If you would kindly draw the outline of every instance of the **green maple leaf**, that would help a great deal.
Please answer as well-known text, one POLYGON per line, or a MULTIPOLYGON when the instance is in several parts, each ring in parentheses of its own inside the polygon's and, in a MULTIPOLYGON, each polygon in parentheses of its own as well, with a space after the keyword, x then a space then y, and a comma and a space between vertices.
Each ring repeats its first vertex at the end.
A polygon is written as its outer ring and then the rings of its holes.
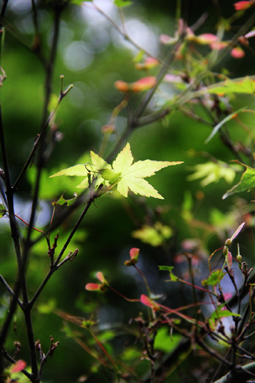
POLYGON ((210 161, 205 163, 196 165, 192 168, 196 171, 187 177, 188 180, 191 181, 201 178, 202 179, 201 184, 203 187, 209 185, 209 184, 218 182, 220 179, 224 178, 226 182, 230 183, 234 180, 236 173, 241 168, 237 165, 228 165, 221 161, 215 162, 210 161))
POLYGON ((80 164, 60 171, 50 177, 63 176, 82 176, 86 178, 76 187, 81 188, 87 188, 89 185, 89 178, 91 174, 96 175, 95 187, 103 183, 109 191, 117 183, 117 191, 126 198, 129 190, 136 194, 139 194, 143 196, 164 199, 144 178, 154 175, 156 171, 169 166, 180 164, 183 162, 179 161, 154 161, 150 160, 140 161, 133 163, 133 157, 131 152, 129 142, 125 147, 118 155, 112 166, 105 161, 95 153, 91 151, 91 163, 84 165, 80 164))
POLYGON ((183 162, 156 161, 148 160, 143 161, 139 161, 133 164, 133 157, 131 152, 129 142, 125 147, 119 154, 114 162, 112 166, 114 171, 117 173, 121 173, 121 178, 117 185, 117 191, 126 198, 130 189, 134 194, 139 194, 148 197, 152 197, 162 199, 164 198, 143 178, 149 177, 156 174, 154 173, 161 169, 173 165, 177 165, 183 162))

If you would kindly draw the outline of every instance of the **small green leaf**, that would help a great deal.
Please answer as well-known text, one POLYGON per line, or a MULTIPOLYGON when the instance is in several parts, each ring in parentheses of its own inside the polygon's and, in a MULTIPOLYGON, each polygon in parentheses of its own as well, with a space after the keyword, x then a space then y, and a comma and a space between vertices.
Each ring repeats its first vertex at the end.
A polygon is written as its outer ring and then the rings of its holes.
POLYGON ((66 202, 67 206, 68 206, 72 205, 75 201, 77 197, 77 195, 78 194, 74 193, 74 197, 70 199, 67 199, 67 201, 64 197, 64 194, 62 194, 58 201, 54 202, 52 202, 53 207, 54 206, 59 205, 64 205, 66 202))
POLYGON ((205 286, 216 286, 223 278, 226 273, 223 273, 221 269, 219 269, 215 271, 205 280, 202 280, 202 285, 205 286))
POLYGON ((222 199, 226 199, 229 196, 235 193, 239 193, 245 191, 251 191, 254 187, 255 189, 255 169, 248 166, 238 161, 234 161, 239 164, 243 165, 246 169, 242 176, 240 181, 239 182, 239 183, 234 186, 223 195, 222 199))
POLYGON ((235 166, 228 165, 221 161, 215 162, 210 161, 202 164, 198 164, 193 167, 195 172, 187 177, 188 180, 191 181, 201 178, 202 179, 201 184, 203 187, 209 185, 210 183, 214 183, 219 182, 219 180, 223 178, 226 182, 231 183, 233 182, 235 176, 237 171, 239 170, 239 166, 235 165, 235 166))
POLYGON ((172 282, 176 282, 179 281, 179 278, 174 275, 172 271, 172 269, 175 267, 171 266, 158 266, 160 271, 169 271, 170 275, 170 279, 172 282))
POLYGON ((116 6, 121 8, 122 7, 126 7, 131 5, 132 3, 132 1, 126 0, 114 0, 114 3, 116 6))
MULTIPOLYGON (((71 0, 71 4, 77 5, 81 6, 79 5, 83 5, 81 4, 85 1, 84 0, 71 0)), ((90 2, 94 0, 86 0, 86 1, 90 1, 90 2)))
POLYGON ((2 218, 7 212, 6 208, 4 204, 0 204, 0 218, 2 218))
POLYGON ((178 334, 174 334, 170 337, 169 330, 169 329, 163 327, 158 330, 155 340, 154 345, 155 350, 159 350, 168 353, 172 351, 177 347, 180 342, 182 338, 182 336, 178 334))
POLYGON ((168 226, 164 225, 160 222, 156 222, 154 226, 144 225, 142 228, 132 232, 132 236, 141 240, 142 242, 150 244, 152 246, 156 247, 161 245, 168 239, 172 236, 172 229, 168 226))
POLYGON ((141 49, 133 59, 134 64, 135 63, 139 63, 141 60, 142 62, 142 60, 144 56, 144 51, 142 50, 141 49))
POLYGON ((53 312, 53 311, 56 307, 56 303, 55 299, 50 299, 47 303, 43 303, 38 306, 37 309, 40 314, 49 314, 53 312))
POLYGON ((214 136, 220 129, 225 123, 235 118, 238 114, 246 109, 246 107, 243 107, 232 113, 226 117, 219 123, 215 126, 213 130, 207 139, 206 138, 205 144, 207 144, 214 136))
POLYGON ((255 76, 248 76, 240 78, 239 78, 232 80, 233 79, 228 79, 222 82, 217 83, 207 87, 206 89, 201 91, 195 92, 193 93, 208 94, 206 93, 216 94, 220 96, 228 94, 237 93, 249 94, 253 94, 255 90, 255 76))
POLYGON ((241 317, 240 314, 235 313, 231 312, 228 310, 215 310, 211 316, 210 315, 210 319, 219 319, 224 317, 237 316, 241 317))

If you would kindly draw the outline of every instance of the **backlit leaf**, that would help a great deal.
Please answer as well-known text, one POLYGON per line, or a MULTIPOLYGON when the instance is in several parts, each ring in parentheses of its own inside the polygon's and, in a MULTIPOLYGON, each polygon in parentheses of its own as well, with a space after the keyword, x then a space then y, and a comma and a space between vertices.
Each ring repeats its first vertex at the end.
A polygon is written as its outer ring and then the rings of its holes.
POLYGON ((142 242, 150 244, 152 246, 159 246, 163 244, 166 240, 172 236, 172 229, 168 226, 164 225, 160 222, 156 222, 154 226, 144 225, 142 228, 132 232, 132 236, 141 240, 142 242))
POLYGON ((139 161, 133 164, 133 157, 131 152, 129 142, 125 147, 118 155, 112 166, 103 159, 93 152, 91 150, 91 162, 83 165, 79 164, 69 168, 61 170, 50 177, 63 176, 83 176, 86 178, 76 187, 81 188, 87 188, 89 185, 89 178, 95 177, 96 181, 95 186, 98 186, 102 183, 110 188, 113 184, 117 183, 117 191, 126 198, 128 195, 128 191, 148 197, 163 199, 163 197, 143 178, 153 176, 157 170, 170 166, 183 163, 180 161, 173 162, 165 161, 150 161, 152 160, 139 161))
POLYGON ((146 296, 147 295, 142 294, 140 298, 142 304, 143 304, 149 307, 154 311, 158 311, 160 310, 160 306, 154 301, 146 296))
POLYGON ((120 80, 115 82, 114 87, 115 85, 115 88, 124 93, 129 92, 137 93, 139 92, 146 91, 152 88, 156 85, 157 81, 156 77, 150 76, 148 77, 144 77, 133 83, 127 83, 125 82, 120 80))
POLYGON ((169 271, 170 275, 170 279, 172 282, 176 282, 179 281, 179 278, 174 275, 172 271, 172 269, 175 267, 171 266, 158 266, 160 271, 169 271))
POLYGON ((152 160, 139 161, 133 164, 133 157, 131 152, 129 142, 126 146, 122 151, 117 157, 113 164, 113 168, 116 173, 121 172, 121 178, 117 185, 117 191, 125 197, 127 197, 129 189, 136 194, 143 195, 147 197, 152 197, 156 198, 163 199, 163 198, 148 182, 144 180, 145 177, 149 177, 155 174, 155 172, 165 167, 166 167, 183 163, 179 161, 175 162, 163 161, 150 161, 152 160))
POLYGON ((210 161, 202 164, 198 164, 193 167, 195 172, 186 178, 190 181, 202 178, 201 184, 203 187, 209 185, 210 183, 214 183, 219 182, 219 180, 223 178, 227 183, 232 183, 236 174, 236 171, 239 170, 239 166, 228 165, 221 161, 215 162, 210 161))
POLYGON ((221 269, 219 269, 215 271, 205 280, 202 280, 202 285, 205 286, 216 286, 222 279, 226 273, 223 273, 221 269))
POLYGON ((254 4, 250 1, 238 1, 240 2, 234 3, 235 10, 239 11, 241 10, 245 10, 252 6, 254 4))
POLYGON ((231 120, 235 118, 238 114, 246 109, 247 108, 243 107, 232 113, 226 117, 219 123, 215 126, 213 130, 209 136, 206 140, 205 143, 207 144, 220 129, 226 122, 231 120))
POLYGON ((48 302, 40 304, 37 307, 38 312, 41 314, 49 314, 53 312, 53 311, 56 307, 56 303, 55 299, 49 299, 48 302))
POLYGON ((7 212, 6 208, 4 204, 0 204, 0 218, 2 218, 7 212))
POLYGON ((17 361, 15 364, 13 364, 10 370, 10 373, 16 373, 22 371, 24 368, 25 370, 26 364, 26 362, 22 360, 17 361))
POLYGON ((72 205, 75 201, 77 197, 77 195, 78 194, 74 193, 74 197, 70 199, 66 199, 65 200, 64 195, 63 193, 61 197, 60 197, 58 201, 52 203, 53 206, 60 205, 68 204, 66 205, 68 206, 72 205))
POLYGON ((244 166, 246 169, 242 176, 240 181, 223 195, 222 199, 226 199, 229 196, 235 193, 239 193, 245 191, 251 191, 254 187, 255 189, 255 169, 248 166, 244 164, 239 162, 240 161, 234 161, 244 166))
POLYGON ((239 78, 234 80, 228 79, 224 81, 208 87, 203 91, 201 92, 220 95, 220 96, 228 94, 235 93, 253 94, 255 90, 255 77, 253 76, 245 76, 247 77, 239 78))
POLYGON ((132 1, 126 0, 114 0, 114 4, 118 7, 126 7, 131 5, 132 3, 132 1))
POLYGON ((234 313, 227 310, 217 310, 215 311, 214 311, 212 315, 211 314, 210 319, 218 319, 226 317, 235 316, 239 316, 240 318, 240 314, 234 313))
POLYGON ((170 330, 164 327, 165 328, 160 328, 157 332, 157 333, 154 344, 154 349, 159 350, 164 352, 168 352, 168 353, 172 351, 177 347, 183 337, 179 334, 174 334, 170 336, 169 331, 170 330))
POLYGON ((50 178, 60 176, 87 176, 88 171, 85 166, 86 165, 79 164, 62 170, 58 172, 53 175, 50 176, 50 178))

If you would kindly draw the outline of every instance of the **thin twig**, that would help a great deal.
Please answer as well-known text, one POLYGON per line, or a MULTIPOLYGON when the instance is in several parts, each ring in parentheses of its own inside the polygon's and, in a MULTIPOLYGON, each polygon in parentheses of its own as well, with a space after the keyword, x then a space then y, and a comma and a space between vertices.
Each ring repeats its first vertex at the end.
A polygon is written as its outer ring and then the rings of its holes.
POLYGON ((157 82, 155 86, 150 90, 146 94, 144 99, 135 113, 133 119, 133 121, 134 125, 137 120, 143 113, 148 105, 163 79, 175 57, 176 53, 183 42, 185 35, 185 31, 184 31, 177 42, 174 46, 170 51, 163 63, 162 67, 157 76, 157 82))
POLYGON ((94 9, 99 13, 105 17, 117 31, 119 34, 139 51, 143 51, 148 57, 152 57, 157 59, 158 61, 162 63, 162 61, 157 57, 147 50, 142 47, 138 44, 129 36, 127 31, 126 30, 123 14, 121 14, 121 18, 123 30, 100 8, 93 3, 88 3, 84 2, 83 5, 87 7, 87 8, 94 9))
MULTIPOLYGON (((0 281, 2 284, 12 297, 15 297, 15 293, 8 284, 5 280, 1 274, 0 277, 0 281)), ((22 303, 18 297, 17 302, 18 303, 20 307, 22 307, 22 303)))
POLYGON ((88 202, 85 208, 76 223, 66 241, 63 247, 54 263, 51 267, 48 273, 40 286, 29 303, 30 309, 31 309, 39 296, 49 280, 52 275, 62 264, 63 263, 59 263, 67 247, 74 235, 83 219, 90 207, 94 200, 94 198, 91 198, 88 202))

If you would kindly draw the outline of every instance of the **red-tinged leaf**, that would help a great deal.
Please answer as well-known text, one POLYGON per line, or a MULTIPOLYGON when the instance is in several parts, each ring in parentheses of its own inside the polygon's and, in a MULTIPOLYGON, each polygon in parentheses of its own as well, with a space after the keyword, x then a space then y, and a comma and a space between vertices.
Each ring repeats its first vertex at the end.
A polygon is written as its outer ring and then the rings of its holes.
POLYGON ((148 90, 152 88, 156 85, 157 81, 156 77, 150 76, 149 77, 145 77, 141 79, 130 85, 132 91, 136 93, 148 90))
POLYGON ((165 83, 166 82, 175 83, 183 83, 183 81, 181 77, 181 76, 170 74, 166 74, 164 78, 165 83))
POLYGON ((218 37, 216 35, 208 33, 204 33, 206 34, 202 34, 197 36, 196 37, 195 41, 200 44, 209 44, 214 43, 218 41, 218 37))
POLYGON ((241 1, 239 2, 238 2, 234 4, 235 10, 239 11, 240 10, 245 10, 252 6, 253 4, 253 2, 251 1, 241 1))
POLYGON ((116 81, 114 85, 115 88, 120 91, 124 93, 128 92, 130 90, 129 85, 129 84, 123 81, 119 80, 120 81, 116 81))
POLYGON ((237 229, 231 237, 231 241, 233 241, 239 234, 243 228, 245 224, 245 222, 243 222, 237 229))
POLYGON ((241 49, 243 48, 237 47, 235 49, 234 47, 231 51, 231 56, 235 58, 243 58, 245 54, 245 52, 241 49))
POLYGON ((16 362, 10 369, 10 373, 14 373, 21 372, 24 368, 25 370, 26 364, 26 362, 22 360, 20 360, 16 362))
POLYGON ((232 254, 229 250, 226 258, 226 260, 228 268, 229 269, 231 269, 232 265, 232 254))
POLYGON ((122 92, 126 93, 131 91, 132 92, 136 93, 148 90, 155 86, 157 81, 156 77, 150 76, 149 77, 145 77, 133 83, 129 84, 125 82, 120 80, 115 82, 114 87, 115 85, 115 88, 122 92))
POLYGON ((89 291, 101 291, 101 289, 102 285, 100 284, 92 283, 88 283, 87 285, 86 283, 85 289, 89 291))
POLYGON ((135 66, 136 69, 141 70, 148 70, 153 68, 159 65, 159 61, 155 58, 151 57, 147 57, 144 63, 137 63, 135 66))
POLYGON ((108 283, 104 276, 102 272, 97 272, 96 277, 97 275, 97 277, 100 281, 101 282, 106 286, 108 286, 108 283))
POLYGON ((140 250, 139 248, 132 248, 130 251, 130 255, 131 259, 136 258, 137 260, 140 250))
POLYGON ((140 250, 141 249, 136 248, 132 248, 130 251, 130 257, 131 259, 124 262, 125 265, 128 266, 133 266, 138 262, 138 258, 140 250))
POLYGON ((142 304, 143 304, 149 307, 154 311, 158 311, 160 310, 160 306, 155 302, 149 298, 145 295, 142 294, 140 298, 142 304))
POLYGON ((223 293, 223 294, 225 301, 226 301, 231 298, 232 298, 233 294, 231 293, 223 293))

